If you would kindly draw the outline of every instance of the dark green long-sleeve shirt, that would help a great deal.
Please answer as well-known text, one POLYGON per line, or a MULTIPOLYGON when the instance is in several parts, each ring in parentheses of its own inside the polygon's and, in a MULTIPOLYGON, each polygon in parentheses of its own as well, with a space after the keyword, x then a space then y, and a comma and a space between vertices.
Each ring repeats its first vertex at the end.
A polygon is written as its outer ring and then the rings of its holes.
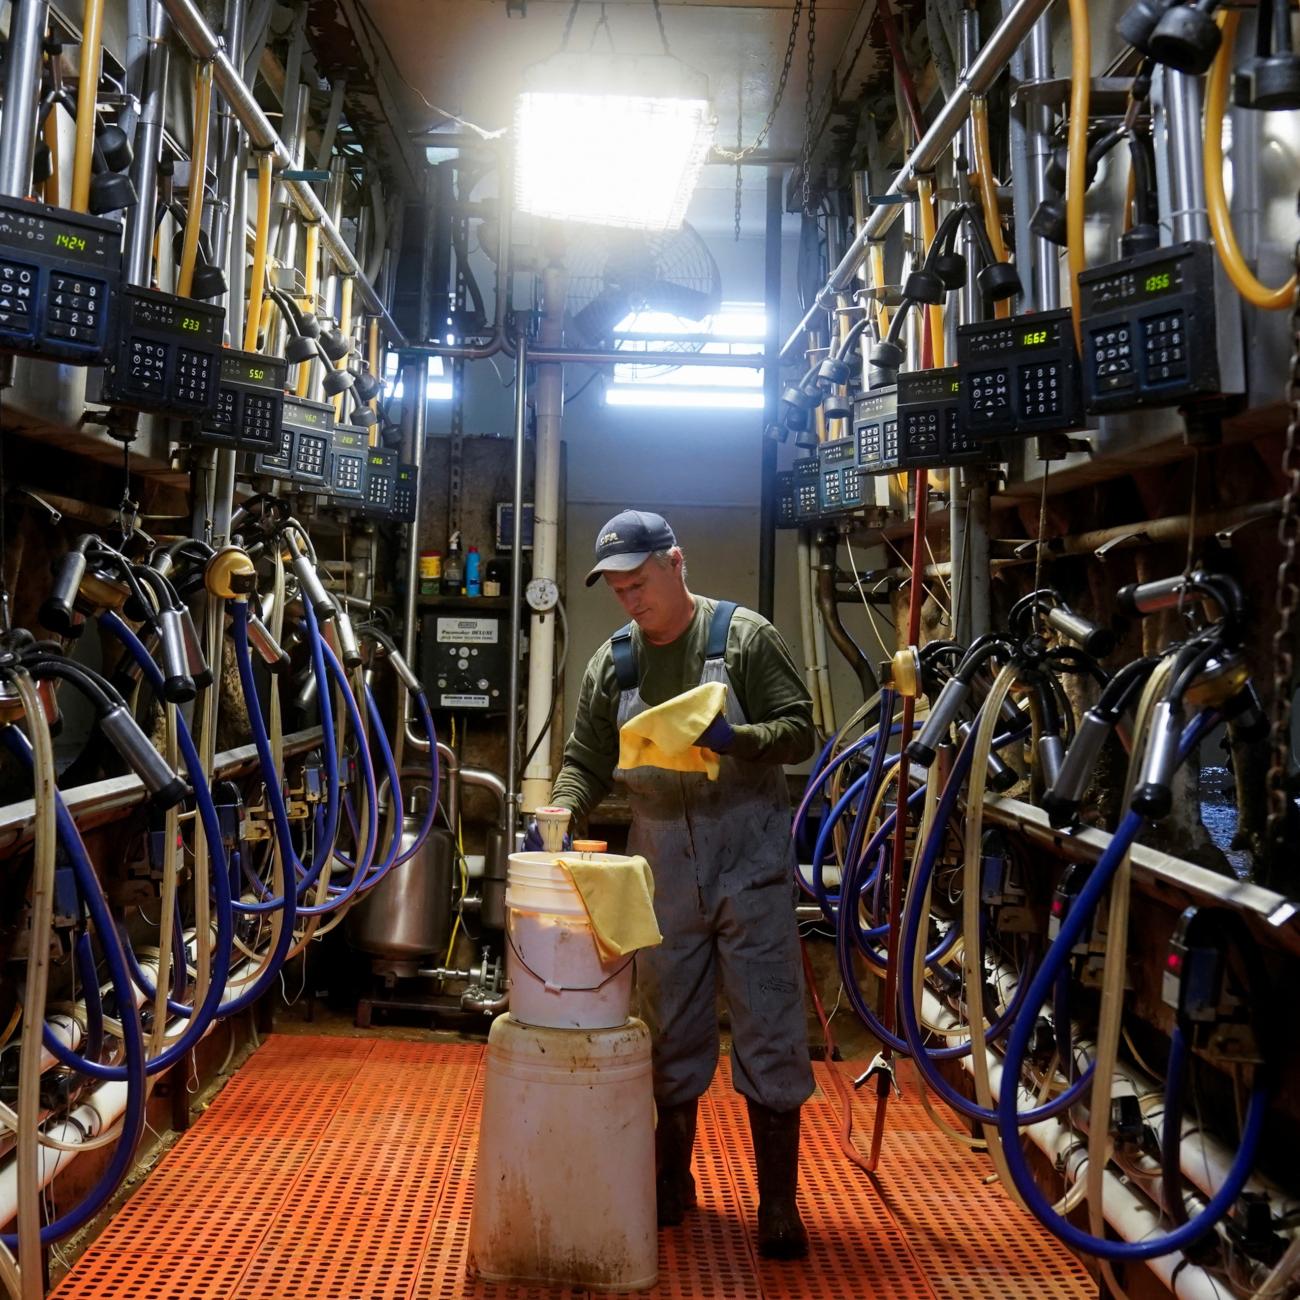
MULTIPOLYGON (((724 656, 729 677, 748 723, 735 727, 735 741, 730 756, 744 760, 782 765, 799 763, 811 753, 815 739, 810 696, 781 636, 768 621, 753 611, 738 607, 731 622, 724 656)), ((609 640, 594 653, 584 674, 572 732, 565 747, 564 763, 552 789, 552 802, 583 816, 611 789, 619 751, 617 713, 620 694, 609 640)), ((709 627, 717 601, 695 596, 695 615, 684 633, 667 646, 652 646, 634 626, 632 635, 640 677, 640 693, 647 707, 654 707, 700 684, 709 627)))

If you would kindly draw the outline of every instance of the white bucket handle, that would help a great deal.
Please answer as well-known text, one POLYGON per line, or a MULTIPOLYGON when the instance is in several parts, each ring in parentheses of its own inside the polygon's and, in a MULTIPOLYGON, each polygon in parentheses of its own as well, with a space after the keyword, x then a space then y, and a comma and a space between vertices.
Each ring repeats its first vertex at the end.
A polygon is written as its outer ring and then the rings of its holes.
POLYGON ((507 909, 506 938, 511 951, 524 970, 551 992, 595 992, 602 989, 621 974, 633 961, 635 954, 629 955, 619 967, 595 986, 574 986, 558 985, 544 978, 531 968, 516 946, 513 935, 513 925, 514 913, 513 909, 507 909))

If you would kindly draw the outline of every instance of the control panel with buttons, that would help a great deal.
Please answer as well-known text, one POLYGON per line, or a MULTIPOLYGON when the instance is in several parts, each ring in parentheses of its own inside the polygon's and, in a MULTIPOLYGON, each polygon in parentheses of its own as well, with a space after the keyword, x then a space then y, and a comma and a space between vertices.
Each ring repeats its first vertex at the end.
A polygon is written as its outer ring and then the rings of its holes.
POLYGON ((959 385, 959 429, 965 437, 985 440, 1002 436, 1027 436, 1079 427, 1082 422, 1078 369, 1070 311, 1065 309, 962 325, 957 330, 959 385))
POLYGON ((100 391, 100 401, 113 405, 162 414, 198 417, 216 409, 225 312, 221 307, 129 284, 119 290, 117 320, 100 391))
POLYGON ((393 518, 398 465, 397 452, 379 447, 370 447, 367 454, 364 493, 362 509, 366 515, 383 519, 393 518))
POLYGON ((820 461, 817 455, 795 460, 792 466, 793 504, 795 523, 801 523, 817 519, 820 513, 820 461))
POLYGON ((989 447, 961 430, 959 417, 960 378, 957 366, 936 369, 901 372, 898 377, 897 394, 897 411, 900 429, 899 468, 957 465, 988 460, 989 447))
POLYGON ((1085 406, 1091 413, 1170 405, 1219 391, 1220 375, 1217 353, 1213 251, 1208 243, 1190 242, 1151 250, 1116 263, 1082 272, 1079 278, 1084 348, 1083 378, 1085 406))
POLYGON ((332 405, 294 397, 285 397, 278 445, 271 450, 258 455, 254 467, 255 473, 308 487, 324 486, 328 458, 334 427, 334 413, 332 405))
POLYGON ((846 437, 824 442, 819 449, 819 512, 823 515, 836 515, 859 509, 863 504, 865 474, 856 465, 856 446, 854 438, 846 437))
POLYGON ((777 472, 775 479, 776 515, 776 528, 781 529, 790 529, 799 527, 799 521, 796 516, 794 474, 791 470, 777 472))
POLYGON ((13 197, 0 196, 0 351, 44 357, 85 365, 99 364, 105 357, 112 301, 121 286, 121 223, 13 197))
POLYGON ((426 613, 421 622, 421 676, 434 708, 451 711, 506 712, 509 672, 509 614, 476 609, 474 601, 466 601, 463 606, 426 613))
POLYGON ((853 431, 856 453, 856 463, 861 472, 868 475, 887 473, 897 470, 899 462, 899 431, 897 407, 897 386, 891 385, 866 391, 854 400, 853 431))
POLYGON ((392 516, 396 521, 409 523, 414 522, 416 510, 419 472, 418 466, 406 463, 398 463, 394 490, 392 516))
POLYGON ((188 436, 193 442, 254 452, 273 451, 282 441, 284 387, 287 381, 287 363, 280 358, 233 349, 222 349, 217 398, 214 410, 190 429, 188 436))
POLYGON ((349 426, 336 425, 332 431, 324 504, 327 508, 360 509, 364 494, 366 460, 370 450, 368 436, 363 430, 349 426))

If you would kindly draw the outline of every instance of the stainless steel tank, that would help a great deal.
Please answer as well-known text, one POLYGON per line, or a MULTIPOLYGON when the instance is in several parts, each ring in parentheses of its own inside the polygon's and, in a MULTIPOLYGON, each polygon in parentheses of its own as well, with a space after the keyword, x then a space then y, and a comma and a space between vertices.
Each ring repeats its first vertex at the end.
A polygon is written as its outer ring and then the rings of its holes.
MULTIPOLYGON (((447 830, 435 829, 412 859, 392 869, 379 885, 347 914, 346 934, 353 947, 371 956, 376 973, 405 977, 416 975, 425 957, 435 953, 441 958, 448 942, 452 916, 452 879, 455 843, 447 830)), ((410 815, 403 821, 403 852, 414 843, 421 819, 410 815)))

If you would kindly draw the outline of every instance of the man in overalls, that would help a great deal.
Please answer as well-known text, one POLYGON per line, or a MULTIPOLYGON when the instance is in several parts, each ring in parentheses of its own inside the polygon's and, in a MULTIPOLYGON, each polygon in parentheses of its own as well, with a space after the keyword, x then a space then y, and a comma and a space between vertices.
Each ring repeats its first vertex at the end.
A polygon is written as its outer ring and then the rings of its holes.
POLYGON ((719 1048, 716 988, 720 979, 731 1014, 733 1080, 748 1103, 760 1198, 757 1227, 762 1255, 797 1259, 807 1251, 807 1237, 796 1207, 800 1107, 813 1090, 803 1002, 803 981, 791 885, 793 865, 788 792, 782 766, 805 760, 815 743, 810 697, 781 636, 763 617, 733 604, 691 595, 682 553, 667 522, 657 514, 628 510, 614 517, 599 532, 588 587, 603 577, 632 621, 597 650, 588 665, 552 801, 582 818, 619 780, 627 790, 633 814, 627 849, 649 861, 655 880, 655 908, 664 943, 636 954, 640 1007, 652 1033, 657 1129, 657 1200, 660 1225, 678 1225, 696 1198, 690 1167, 699 1099, 715 1072, 719 1048), (705 682, 727 684, 726 707, 694 742, 722 756, 718 779, 652 767, 618 770, 619 728, 632 716, 705 682))

